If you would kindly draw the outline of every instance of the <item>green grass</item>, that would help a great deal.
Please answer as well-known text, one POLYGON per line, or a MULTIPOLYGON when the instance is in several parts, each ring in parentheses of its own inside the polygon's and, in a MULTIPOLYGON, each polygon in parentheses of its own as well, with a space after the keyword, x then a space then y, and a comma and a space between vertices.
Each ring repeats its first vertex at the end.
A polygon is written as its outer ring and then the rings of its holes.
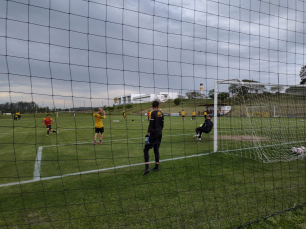
MULTIPOLYGON (((181 104, 177 105, 174 104, 173 100, 169 100, 160 104, 159 108, 162 109, 163 113, 178 113, 182 111, 183 110, 185 110, 186 114, 186 116, 191 116, 194 109, 197 113, 198 111, 203 112, 206 108, 205 104, 213 104, 213 99, 190 99, 192 100, 185 99, 181 99, 181 104)), ((121 107, 116 106, 112 114, 117 115, 122 115, 123 109, 127 114, 131 114, 144 115, 149 110, 153 111, 152 110, 152 104, 150 101, 149 103, 133 104, 133 107, 128 109, 124 107, 120 108, 121 107)))
MULTIPOLYGON (((111 227, 132 228, 150 227, 155 228, 227 228, 239 226, 293 206, 306 202, 305 160, 294 160, 290 162, 265 163, 233 154, 218 153, 202 156, 162 162, 160 171, 143 176, 144 165, 105 170, 98 172, 39 181, 27 184, 0 187, 0 228, 107 228, 111 227)), ((33 180, 34 166, 38 148, 43 146, 42 154, 41 173, 42 178, 98 169, 102 169, 143 162, 144 135, 147 131, 148 122, 145 117, 128 115, 128 121, 124 123, 121 116, 109 116, 104 120, 105 134, 103 145, 93 146, 93 119, 91 114, 76 114, 76 118, 69 114, 60 114, 57 119, 59 135, 51 133, 47 138, 45 127, 40 126, 43 115, 22 115, 21 121, 13 122, 10 117, 0 116, 1 133, 0 138, 0 184, 29 180, 33 180), (119 119, 119 123, 111 121, 119 119)), ((213 132, 202 137, 202 142, 196 142, 192 137, 194 130, 203 121, 203 117, 198 117, 196 121, 192 121, 187 117, 184 123, 180 117, 165 117, 165 126, 160 150, 161 160, 213 152, 213 132)), ((238 127, 239 119, 231 117, 218 119, 224 127, 238 127)), ((246 143, 230 140, 223 140, 221 144, 236 148, 246 143)), ((150 151, 150 161, 154 161, 154 153, 150 151)), ((264 229, 266 224, 257 224, 264 229)), ((268 224, 272 227, 280 224, 268 224)), ((242 134, 238 131, 231 134, 242 134)))
POLYGON ((302 229, 306 228, 306 210, 305 206, 301 207, 300 206, 296 208, 289 211, 269 218, 263 221, 261 221, 252 225, 248 225, 246 228, 252 229, 253 228, 259 229, 276 228, 298 228, 302 229))

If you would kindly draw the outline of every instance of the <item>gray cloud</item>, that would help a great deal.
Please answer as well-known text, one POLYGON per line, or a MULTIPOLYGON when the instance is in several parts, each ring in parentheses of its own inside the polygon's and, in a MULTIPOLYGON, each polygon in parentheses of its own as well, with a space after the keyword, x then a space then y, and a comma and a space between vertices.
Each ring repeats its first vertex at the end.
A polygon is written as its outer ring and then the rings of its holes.
POLYGON ((69 9, 69 0, 52 0, 50 11, 48 1, 31 0, 30 5, 13 2, 0 1, 0 61, 1 83, 0 103, 8 101, 9 83, 12 92, 11 97, 15 101, 36 99, 51 107, 76 106, 90 105, 97 106, 103 104, 112 105, 113 97, 131 93, 146 93, 164 91, 178 91, 184 93, 191 90, 199 90, 199 83, 204 83, 205 92, 213 88, 214 79, 248 78, 265 82, 278 82, 278 72, 281 83, 297 84, 299 80, 298 73, 300 68, 304 63, 304 29, 303 12, 295 10, 305 7, 301 1, 296 1, 287 9, 287 1, 279 0, 279 6, 260 1, 232 1, 230 6, 227 1, 187 1, 175 0, 159 1, 143 0, 107 1, 93 1, 73 0, 69 9), (8 20, 5 20, 7 3, 8 5, 8 20), (7 81, 7 71, 11 73, 7 81))

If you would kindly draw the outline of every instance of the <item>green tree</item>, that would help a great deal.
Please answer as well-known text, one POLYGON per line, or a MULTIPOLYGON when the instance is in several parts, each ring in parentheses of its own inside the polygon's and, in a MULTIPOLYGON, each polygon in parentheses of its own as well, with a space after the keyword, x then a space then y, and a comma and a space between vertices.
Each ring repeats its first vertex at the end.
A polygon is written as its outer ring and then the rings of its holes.
POLYGON ((208 97, 212 99, 214 99, 214 89, 210 90, 208 93, 208 97))
POLYGON ((225 92, 222 92, 218 94, 218 99, 222 101, 226 100, 229 96, 229 93, 225 92))
MULTIPOLYGON (((259 84, 255 85, 249 84, 231 84, 229 87, 229 92, 233 94, 235 94, 239 96, 245 96, 249 93, 255 93, 264 92, 266 89, 264 85, 259 84)), ((247 83, 260 83, 257 81, 244 79, 242 82, 247 83)))
MULTIPOLYGON (((104 106, 103 109, 106 111, 112 111, 116 108, 112 107, 108 107, 104 106)), ((98 109, 98 108, 97 107, 97 109, 98 109)))
MULTIPOLYGON (((228 98, 229 97, 229 93, 225 92, 222 92, 218 94, 218 99, 220 100, 224 100, 228 98)), ((214 99, 214 89, 210 90, 208 93, 208 97, 212 99, 214 99)))
POLYGON ((301 85, 306 84, 306 65, 302 67, 301 66, 300 74, 299 75, 301 79, 300 85, 301 83, 301 85))
POLYGON ((189 99, 197 99, 202 98, 202 96, 199 92, 193 91, 191 92, 187 92, 186 95, 188 98, 189 99))
POLYGON ((175 100, 174 98, 174 104, 176 105, 180 105, 181 101, 181 99, 180 98, 176 98, 175 100))

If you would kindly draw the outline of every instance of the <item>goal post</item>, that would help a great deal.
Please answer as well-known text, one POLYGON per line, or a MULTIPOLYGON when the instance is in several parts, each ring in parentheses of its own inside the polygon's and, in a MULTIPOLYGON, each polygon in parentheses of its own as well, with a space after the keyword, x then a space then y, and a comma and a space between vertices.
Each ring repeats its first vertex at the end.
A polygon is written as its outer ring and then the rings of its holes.
POLYGON ((214 90, 214 152, 217 152, 218 150, 218 115, 216 115, 215 114, 217 114, 218 108, 218 81, 216 80, 215 79, 214 90))
POLYGON ((306 145, 305 128, 305 123, 303 119, 306 115, 306 89, 305 85, 289 85, 261 83, 248 80, 243 81, 239 80, 229 80, 221 81, 216 80, 214 87, 214 152, 229 152, 233 154, 259 160, 264 162, 289 161, 304 157, 304 155, 294 155, 290 153, 290 147, 298 147, 306 145), (230 107, 230 110, 226 110, 225 107, 230 107))

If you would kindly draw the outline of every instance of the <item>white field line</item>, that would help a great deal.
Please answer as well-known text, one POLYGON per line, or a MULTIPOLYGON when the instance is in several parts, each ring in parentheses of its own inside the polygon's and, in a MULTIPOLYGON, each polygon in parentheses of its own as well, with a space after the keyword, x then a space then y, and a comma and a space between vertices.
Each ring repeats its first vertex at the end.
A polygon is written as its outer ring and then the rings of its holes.
MULTIPOLYGON (((93 143, 92 140, 91 142, 87 142, 75 143, 61 144, 55 145, 41 146, 45 148, 48 147, 62 146, 69 145, 80 145, 84 144, 93 143)), ((120 141, 131 140, 144 139, 144 137, 140 137, 138 138, 132 138, 124 139, 108 140, 102 142, 113 142, 120 141)), ((171 135, 166 135, 164 136, 163 134, 163 137, 180 136, 187 135, 191 135, 191 133, 187 133, 189 134, 185 134, 171 135)))
MULTIPOLYGON (((113 167, 101 169, 86 171, 68 174, 58 176, 54 176, 41 178, 40 175, 40 168, 41 158, 43 146, 39 147, 35 165, 36 173, 34 171, 34 176, 33 180, 23 181, 4 184, 1 184, 0 187, 4 187, 23 184, 32 183, 45 180, 49 180, 54 179, 71 176, 87 174, 105 171, 136 166, 142 165, 145 163, 141 163, 126 165, 113 167)), ((196 157, 204 156, 214 153, 212 152, 208 153, 192 155, 174 158, 164 159, 165 160, 160 160, 160 162, 171 161, 189 158, 196 157)), ((257 148, 258 147, 251 147, 249 148, 245 148, 233 150, 222 151, 218 151, 218 153, 222 153, 239 150, 245 150, 257 148)), ((282 145, 305 142, 303 141, 300 141, 296 142, 292 142, 288 143, 278 144, 276 145, 282 145)), ((274 145, 268 145, 264 146, 261 147, 267 147, 276 146, 274 145)), ((179 136, 177 135, 167 135, 170 136, 179 136)), ((73 145, 71 144, 62 144, 65 145, 73 145)), ((154 164, 154 161, 149 162, 154 164)), ((133 138, 136 139, 142 139, 140 138, 133 138)), ((188 135, 186 134, 180 134, 183 135, 188 135)), ((52 147, 50 146, 44 146, 47 147, 52 147)), ((113 140, 116 141, 120 141, 118 140, 113 140)), ((81 143, 76 143, 79 144, 83 144, 81 143)), ((52 146, 56 146, 58 145, 54 145, 52 146)))
MULTIPOLYGON (((12 133, 0 133, 1 134, 12 134, 13 135, 14 133, 14 135, 18 134, 31 133, 35 133, 46 132, 46 130, 31 131, 26 131, 22 132, 17 130, 15 130, 13 134, 13 131, 12 133)), ((76 130, 74 129, 59 129, 59 131, 76 130)))
MULTIPOLYGON (((52 147, 50 146, 40 146, 38 149, 35 165, 34 170, 34 176, 33 180, 22 181, 9 183, 0 185, 0 188, 14 185, 18 185, 32 183, 45 180, 49 180, 59 178, 73 176, 87 174, 106 171, 136 166, 143 165, 144 165, 144 162, 140 163, 127 165, 124 165, 113 167, 108 168, 91 170, 87 171, 66 174, 58 176, 45 177, 41 178, 40 175, 41 162, 42 152, 43 147, 52 147)), ((160 160, 160 162, 171 161, 195 157, 205 156, 210 154, 214 152, 209 152, 211 153, 194 154, 194 155, 179 157, 160 160)), ((179 134, 177 135, 167 135, 164 137, 174 136, 187 135, 191 135, 189 134, 179 134)), ((115 141, 130 140, 128 139, 120 139, 118 140, 113 140, 115 141)), ((129 138, 132 139, 143 139, 141 138, 129 138)), ((73 145, 71 144, 62 144, 65 145, 73 145)), ((84 143, 76 143, 79 144, 86 144, 84 143)), ((149 162, 152 163, 156 163, 153 161, 149 162)), ((58 145, 54 145, 52 146, 56 146, 58 145)))
MULTIPOLYGON (((46 130, 29 131, 22 131, 24 132, 16 130, 14 132, 8 133, 0 133, 1 134, 5 135, 12 134, 12 135, 28 133, 37 133, 46 132, 46 130)), ((74 131, 79 129, 75 128, 71 128, 69 129, 57 129, 59 132, 64 131, 74 131)), ((147 128, 147 127, 141 130, 145 130, 146 132, 147 128)), ((126 126, 120 126, 121 129, 121 127, 123 128, 127 126, 125 125, 126 126)), ((171 123, 174 124, 182 124, 180 123, 171 123)), ((176 129, 174 130, 172 131, 174 131, 178 130, 176 129)), ((164 130, 168 130, 170 129, 166 129, 164 130)), ((131 126, 133 126, 132 124, 131 126)), ((114 129, 116 129, 115 127, 114 129)), ((189 128, 188 130, 190 130, 189 128)))
POLYGON ((42 153, 43 146, 40 146, 38 149, 37 155, 34 168, 34 175, 33 180, 39 180, 41 175, 40 173, 41 169, 41 165, 42 153))
POLYGON ((297 141, 297 142, 281 143, 280 144, 266 145, 255 147, 244 148, 231 150, 219 151, 217 152, 219 153, 223 153, 235 151, 239 151, 252 149, 259 148, 265 148, 274 146, 287 145, 297 143, 303 143, 306 141, 297 141))
MULTIPOLYGON (((137 166, 144 165, 144 163, 139 163, 135 164, 132 164, 120 166, 112 167, 108 168, 100 169, 93 170, 80 172, 68 174, 57 176, 55 176, 40 178, 40 175, 38 178, 31 180, 16 182, 4 184, 1 184, 0 187, 5 187, 9 186, 25 184, 29 183, 33 183, 35 182, 48 180, 66 177, 72 176, 81 175, 87 174, 100 172, 112 170, 124 168, 137 166)), ((209 153, 199 154, 187 156, 179 157, 160 160, 160 162, 172 161, 189 158, 196 157, 204 156, 214 153, 212 152, 209 153)), ((148 163, 155 163, 155 161, 152 161, 148 163)))
MULTIPOLYGON (((93 142, 83 142, 81 143, 62 144, 54 145, 44 146, 40 146, 38 149, 37 155, 34 168, 34 173, 33 180, 40 180, 41 178, 41 168, 42 152, 43 148, 50 147, 62 146, 69 145, 78 145, 91 143, 93 142)), ((135 138, 123 139, 110 140, 104 141, 102 142, 112 142, 128 140, 143 139, 143 137, 139 138, 135 138)), ((189 135, 191 134, 180 134, 178 135, 167 135, 163 137, 175 136, 189 135)), ((1 188, 1 184, 0 186, 1 188)))
MULTIPOLYGON (((5 187, 15 185, 19 185, 23 184, 32 183, 40 181, 49 180, 53 179, 66 177, 71 176, 81 175, 99 172, 112 170, 117 169, 125 168, 130 167, 142 165, 144 165, 144 163, 139 163, 135 164, 132 164, 120 166, 113 167, 101 169, 86 171, 68 174, 57 176, 46 177, 42 178, 25 181, 16 182, 4 184, 1 184, 0 187, 5 187)), ((162 162, 169 161, 173 161, 183 159, 195 157, 205 156, 210 154, 214 152, 210 152, 210 153, 199 154, 187 156, 180 157, 161 160, 159 161, 162 162)), ((152 161, 148 163, 155 163, 155 161, 152 161)))

